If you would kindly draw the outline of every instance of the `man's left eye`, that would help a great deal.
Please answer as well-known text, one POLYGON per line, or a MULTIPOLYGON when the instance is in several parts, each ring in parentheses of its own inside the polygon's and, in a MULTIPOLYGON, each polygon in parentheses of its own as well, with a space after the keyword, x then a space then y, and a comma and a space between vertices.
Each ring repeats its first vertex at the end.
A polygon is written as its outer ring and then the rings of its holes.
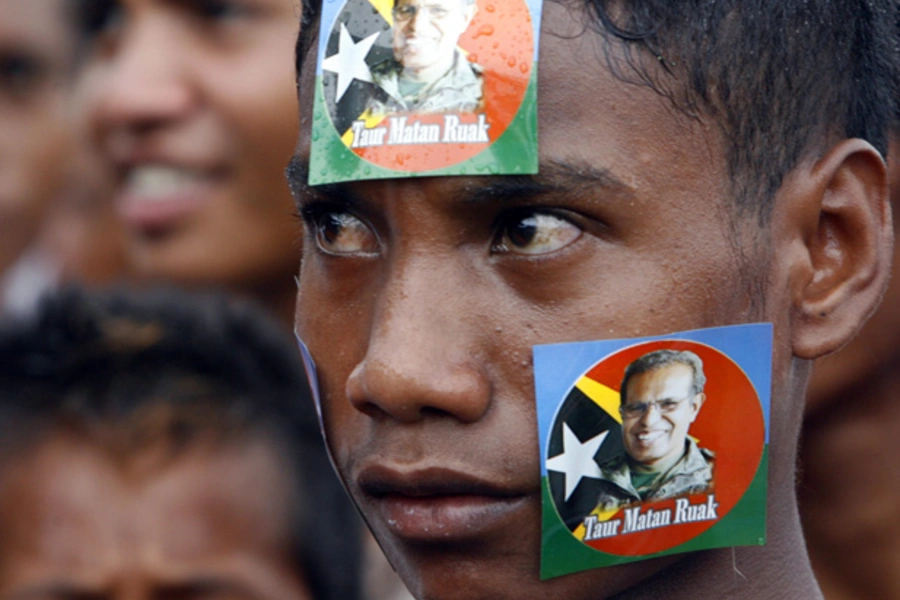
POLYGON ((559 250, 573 243, 580 238, 583 233, 582 229, 565 219, 548 212, 536 211, 520 212, 502 222, 498 229, 498 233, 492 248, 494 253, 511 253, 527 255, 535 255, 548 254, 559 250))
POLYGON ((310 221, 318 247, 327 254, 336 255, 368 255, 377 253, 379 249, 378 239, 374 233, 365 223, 355 216, 346 212, 335 211, 333 212, 324 212, 311 218, 310 221))

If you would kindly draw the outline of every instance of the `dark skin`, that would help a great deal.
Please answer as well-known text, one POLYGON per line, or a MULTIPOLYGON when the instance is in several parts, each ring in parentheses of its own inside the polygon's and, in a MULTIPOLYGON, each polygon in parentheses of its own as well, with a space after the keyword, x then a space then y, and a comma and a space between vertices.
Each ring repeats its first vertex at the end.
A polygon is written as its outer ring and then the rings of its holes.
MULTIPOLYGON (((900 432, 900 408, 896 401, 900 392, 900 343, 900 278, 896 274, 896 267, 900 262, 900 245, 894 245, 895 272, 880 308, 854 341, 838 352, 817 362, 809 391, 807 416, 804 424, 799 491, 804 527, 814 568, 828 600, 852 600, 877 597, 887 600, 900 598, 900 585, 895 574, 900 563, 900 516, 896 508, 900 495, 900 471, 893 453, 885 450, 892 447, 900 432)), ((889 155, 889 171, 892 194, 894 230, 900 232, 900 162, 896 161, 897 141, 896 134, 889 155)))
MULTIPOLYGON (((416 597, 430 600, 516 598, 705 598, 817 597, 818 591, 805 555, 794 496, 794 461, 809 360, 840 345, 873 308, 886 281, 890 228, 885 223, 885 169, 879 154, 859 139, 839 141, 794 169, 778 194, 770 231, 759 231, 755 219, 734 220, 721 138, 712 122, 687 118, 651 90, 619 81, 606 70, 600 37, 584 28, 587 16, 553 2, 544 7, 539 90, 540 175, 521 178, 420 178, 307 188, 302 177, 292 182, 307 223, 296 326, 318 364, 327 437, 340 472, 386 552, 416 597), (646 335, 757 320, 776 324, 768 546, 719 550, 585 572, 542 582, 538 580, 540 495, 531 352, 534 344, 646 335), (765 297, 750 301, 753 282, 765 282, 765 297), (585 56, 598 58, 585 69, 585 56)), ((301 82, 301 133, 296 160, 301 167, 307 158, 312 83, 313 57, 307 57, 301 82)))
POLYGON ((256 441, 219 445, 199 445, 168 461, 165 450, 148 448, 124 461, 114 459, 109 452, 79 437, 54 433, 26 455, 4 461, 0 491, 0 596, 4 600, 214 600, 310 600, 310 592, 290 556, 287 524, 290 501, 283 463, 270 443, 256 441))

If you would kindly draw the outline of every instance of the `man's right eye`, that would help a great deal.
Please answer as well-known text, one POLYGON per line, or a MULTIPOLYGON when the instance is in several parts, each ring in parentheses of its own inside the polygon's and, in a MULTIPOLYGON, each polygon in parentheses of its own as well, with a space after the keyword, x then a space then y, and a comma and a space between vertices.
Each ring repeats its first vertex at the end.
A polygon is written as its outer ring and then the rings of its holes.
POLYGON ((379 241, 371 228, 358 218, 347 212, 325 212, 316 216, 311 220, 318 247, 325 253, 335 255, 369 255, 376 254, 379 250, 379 241))

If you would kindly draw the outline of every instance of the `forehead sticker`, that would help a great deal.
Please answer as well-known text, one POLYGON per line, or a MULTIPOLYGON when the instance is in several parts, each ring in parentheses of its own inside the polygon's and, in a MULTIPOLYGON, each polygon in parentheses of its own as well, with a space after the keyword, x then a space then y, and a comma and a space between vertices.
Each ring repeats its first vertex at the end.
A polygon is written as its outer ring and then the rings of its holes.
POLYGON ((536 64, 541 7, 540 0, 327 0, 323 5, 316 76, 309 181, 311 185, 352 180, 406 177, 417 175, 527 174, 537 172, 536 64))
POLYGON ((657 337, 535 346, 533 350, 541 460, 543 509, 542 520, 541 579, 546 579, 591 568, 617 565, 666 555, 718 547, 765 544, 767 465, 772 344, 772 324, 752 324, 691 331, 657 337))

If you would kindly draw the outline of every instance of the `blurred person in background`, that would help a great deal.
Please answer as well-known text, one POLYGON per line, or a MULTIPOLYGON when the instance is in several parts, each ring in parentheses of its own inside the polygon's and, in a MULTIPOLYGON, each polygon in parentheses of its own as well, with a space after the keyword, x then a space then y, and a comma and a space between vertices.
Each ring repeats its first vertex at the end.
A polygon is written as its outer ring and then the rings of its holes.
MULTIPOLYGON (((79 87, 92 139, 114 169, 115 207, 124 224, 128 263, 134 277, 145 282, 165 282, 191 288, 218 288, 257 300, 289 328, 293 326, 296 286, 294 277, 300 257, 302 228, 283 174, 297 138, 297 105, 293 53, 300 22, 300 0, 76 0, 85 48, 79 87)), ((367 532, 367 594, 374 600, 410 597, 367 532)))
POLYGON ((18 313, 28 310, 39 291, 51 286, 56 279, 56 269, 52 261, 35 247, 34 243, 50 205, 61 192, 72 147, 68 101, 75 48, 74 31, 66 25, 66 0, 0 0, 0 313, 18 313))
POLYGON ((107 164, 85 138, 81 121, 78 117, 77 100, 73 100, 73 128, 77 150, 69 159, 64 188, 51 205, 44 219, 36 244, 55 266, 57 283, 74 282, 90 286, 101 286, 128 278, 129 274, 124 226, 113 204, 112 175, 107 164))
POLYGON ((82 115, 73 87, 79 36, 73 20, 72 0, 0 0, 0 313, 23 315, 32 310, 39 296, 67 280, 92 285, 102 285, 123 277, 128 270, 123 250, 122 225, 111 204, 111 173, 85 138, 82 115))
MULTIPOLYGON (((900 599, 900 472, 894 448, 900 436, 900 270, 900 243, 895 239, 893 262, 894 275, 878 310, 855 339, 839 352, 819 360, 816 364, 809 391, 801 450, 801 478, 798 490, 805 534, 813 566, 827 600, 900 599)), ((895 128, 888 156, 888 168, 895 236, 900 233, 900 129, 895 128)))
POLYGON ((137 279, 197 288, 221 288, 256 299, 288 325, 292 324, 300 228, 283 174, 297 136, 293 49, 299 26, 298 0, 78 0, 81 30, 86 44, 79 88, 92 138, 114 169, 116 209, 125 223, 128 257, 137 279))
POLYGON ((7 322, 0 330, 0 600, 43 600, 157 598, 188 600, 355 600, 359 591, 360 532, 357 518, 335 476, 319 438, 317 418, 294 346, 282 330, 244 305, 220 299, 199 299, 160 293, 87 295, 71 289, 44 300, 33 318, 7 322))

